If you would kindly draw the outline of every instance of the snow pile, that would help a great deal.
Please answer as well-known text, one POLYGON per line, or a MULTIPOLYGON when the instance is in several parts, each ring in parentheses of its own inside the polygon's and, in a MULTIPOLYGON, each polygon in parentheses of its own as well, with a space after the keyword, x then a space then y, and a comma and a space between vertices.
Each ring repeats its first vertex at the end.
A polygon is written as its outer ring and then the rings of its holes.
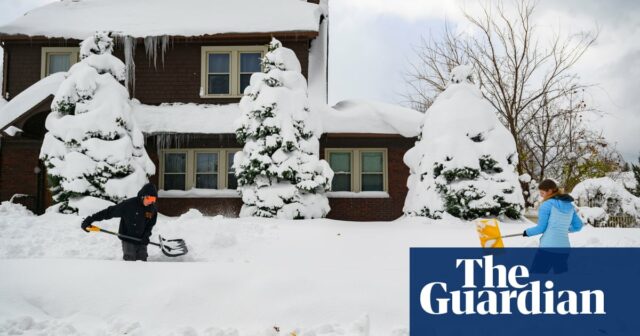
POLYGON ((577 184, 572 190, 571 195, 576 199, 577 203, 584 206, 597 207, 601 208, 610 216, 630 216, 635 218, 636 222, 640 222, 640 198, 636 197, 632 194, 621 184, 608 177, 588 179, 577 184))
POLYGON ((33 216, 33 213, 24 206, 25 205, 13 203, 10 201, 3 201, 0 205, 0 217, 18 217, 33 216))
POLYGON ((302 76, 300 63, 292 50, 284 47, 274 38, 269 46, 269 51, 263 59, 264 72, 254 73, 240 103, 240 108, 243 114, 237 121, 236 138, 244 146, 243 150, 235 154, 234 166, 244 204, 240 216, 252 216, 286 218, 315 218, 324 217, 330 209, 325 192, 330 188, 333 172, 326 161, 318 159, 319 153, 319 138, 307 124, 310 112, 308 105, 306 79, 302 76))
MULTIPOLYGON (((479 247, 476 228, 461 220, 439 221, 422 218, 407 218, 393 222, 349 222, 324 219, 294 221, 269 219, 206 217, 193 210, 179 217, 160 216, 152 237, 184 238, 190 253, 180 258, 167 258, 155 247, 149 245, 150 263, 123 262, 120 242, 112 236, 100 233, 86 233, 81 230, 79 216, 50 213, 42 216, 0 217, 0 334, 93 335, 287 335, 294 330, 300 336, 374 335, 407 336, 409 309, 408 294, 409 273, 408 252, 410 247, 479 247)), ((572 246, 581 247, 640 247, 640 229, 588 228, 570 236, 572 246)), ((504 223, 500 226, 503 234, 518 233, 533 224, 528 222, 504 223)), ((537 239, 514 237, 504 243, 511 247, 537 247, 537 239)), ((109 230, 117 230, 118 219, 95 223, 109 230)))
POLYGON ((142 131, 149 134, 168 132, 179 133, 206 133, 210 134, 223 133, 229 133, 231 134, 235 132, 234 122, 240 115, 239 104, 226 104, 220 105, 208 104, 180 103, 162 104, 158 106, 141 104, 139 101, 134 99, 132 105, 134 118, 142 131))
POLYGON ((423 216, 440 219, 445 212, 459 218, 470 219, 487 216, 506 216, 512 218, 519 218, 524 204, 519 180, 515 168, 518 160, 514 139, 505 127, 499 121, 492 107, 482 96, 481 92, 470 80, 472 69, 467 66, 460 66, 452 70, 450 82, 446 90, 440 94, 424 116, 421 140, 405 154, 404 161, 410 169, 411 174, 407 182, 409 189, 404 208, 405 214, 412 216, 423 216))
POLYGON ((320 112, 322 116, 322 125, 324 133, 368 133, 391 134, 399 134, 405 137, 416 137, 420 132, 421 123, 425 115, 414 110, 394 105, 376 102, 352 100, 338 102, 333 108, 327 108, 320 112))
POLYGON ((16 119, 23 115, 26 112, 37 105, 50 96, 55 94, 61 84, 65 79, 67 73, 61 72, 49 75, 37 82, 14 97, 3 105, 0 102, 0 130, 4 128, 16 119))
POLYGON ((596 227, 600 226, 607 223, 609 219, 609 216, 603 208, 595 207, 578 207, 578 212, 580 216, 584 222, 596 227))
POLYGON ((639 190, 638 181, 633 171, 629 171, 625 172, 612 172, 607 175, 616 182, 620 184, 626 188, 629 192, 634 193, 634 191, 639 190))
POLYGON ((102 32, 81 42, 81 62, 72 66, 57 92, 45 124, 48 132, 45 136, 39 157, 45 162, 51 183, 51 190, 59 211, 64 212, 78 212, 82 214, 100 209, 129 197, 135 196, 137 192, 147 181, 148 176, 155 173, 155 167, 144 149, 144 138, 131 116, 131 108, 127 89, 119 83, 125 79, 125 65, 112 54, 113 43, 110 37, 102 32))
MULTIPOLYGON (((398 134, 408 137, 416 137, 420 131, 420 125, 425 115, 414 110, 389 104, 366 101, 342 101, 332 108, 323 104, 311 104, 314 109, 310 124, 317 125, 316 133, 360 133, 383 134, 398 134)), ((142 104, 134 98, 133 103, 133 114, 141 130, 147 134, 168 133, 234 134, 236 129, 233 122, 241 115, 239 104, 222 104, 166 103, 158 106, 142 104)))
POLYGON ((123 36, 141 37, 169 35, 176 36, 195 36, 231 33, 288 32, 318 32, 322 9, 317 5, 298 0, 269 0, 269 5, 265 6, 263 0, 185 0, 181 1, 169 0, 82 0, 80 1, 57 1, 30 11, 24 15, 7 25, 0 27, 0 32, 8 35, 21 34, 32 36, 41 36, 82 39, 98 31, 112 31, 123 36))

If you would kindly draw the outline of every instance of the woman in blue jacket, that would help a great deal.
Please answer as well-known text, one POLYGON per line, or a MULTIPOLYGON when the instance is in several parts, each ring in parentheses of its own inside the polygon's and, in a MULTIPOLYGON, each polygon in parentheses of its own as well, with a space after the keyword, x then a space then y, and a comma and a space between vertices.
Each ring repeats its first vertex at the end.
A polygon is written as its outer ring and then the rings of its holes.
POLYGON ((560 193, 558 187, 554 181, 548 179, 542 181, 539 186, 540 195, 544 198, 539 208, 539 216, 537 225, 524 231, 523 236, 534 236, 542 234, 539 247, 543 248, 570 248, 568 233, 580 231, 583 226, 582 221, 577 214, 573 204, 573 198, 569 195, 560 193))

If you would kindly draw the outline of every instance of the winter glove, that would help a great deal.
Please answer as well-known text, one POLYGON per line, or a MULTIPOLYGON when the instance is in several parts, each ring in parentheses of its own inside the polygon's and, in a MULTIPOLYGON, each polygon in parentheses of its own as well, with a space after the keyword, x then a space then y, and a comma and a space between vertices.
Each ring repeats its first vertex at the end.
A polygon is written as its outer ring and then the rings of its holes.
POLYGON ((92 222, 92 220, 88 217, 82 221, 81 227, 86 233, 91 232, 87 230, 87 228, 91 226, 92 222))
POLYGON ((524 237, 528 237, 527 231, 525 230, 524 229, 523 236, 524 237))

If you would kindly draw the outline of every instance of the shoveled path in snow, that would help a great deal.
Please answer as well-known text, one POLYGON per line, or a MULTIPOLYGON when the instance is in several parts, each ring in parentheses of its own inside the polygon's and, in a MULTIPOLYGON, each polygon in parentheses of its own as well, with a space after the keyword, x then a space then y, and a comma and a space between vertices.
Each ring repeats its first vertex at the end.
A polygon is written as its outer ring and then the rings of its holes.
MULTIPOLYGON (((202 217, 196 212, 190 212, 178 218, 161 217, 154 233, 186 239, 190 249, 186 257, 169 259, 150 247, 150 263, 129 263, 120 261, 121 253, 118 241, 107 235, 81 232, 78 217, 61 215, 30 216, 23 214, 1 214, 0 220, 0 335, 21 331, 26 335, 46 334, 135 335, 273 335, 273 326, 279 326, 283 335, 298 328, 301 335, 405 335, 408 324, 408 265, 409 247, 434 246, 478 246, 478 238, 472 224, 455 221, 430 221, 422 219, 408 219, 391 222, 345 222, 329 220, 291 221, 202 217)), ((640 229, 597 229, 588 227, 571 237, 573 246, 640 246, 640 229)), ((537 238, 517 238, 506 241, 507 246, 536 246, 537 238)), ((502 223, 502 233, 520 232, 528 225, 524 223, 502 223)), ((100 223, 111 230, 117 227, 117 220, 100 223)))

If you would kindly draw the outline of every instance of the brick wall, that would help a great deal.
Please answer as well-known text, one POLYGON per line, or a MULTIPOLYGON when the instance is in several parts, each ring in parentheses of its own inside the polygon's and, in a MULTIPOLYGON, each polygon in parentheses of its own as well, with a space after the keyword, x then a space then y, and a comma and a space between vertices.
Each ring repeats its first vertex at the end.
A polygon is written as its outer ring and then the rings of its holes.
POLYGON ((389 198, 329 198, 331 210, 327 218, 343 220, 366 221, 385 221, 397 219, 403 214, 402 210, 407 192, 406 182, 409 175, 409 168, 403 163, 403 157, 407 150, 414 146, 415 139, 403 138, 399 136, 359 137, 337 137, 330 134, 321 137, 321 157, 324 158, 324 148, 387 148, 388 180, 389 198))
MULTIPOLYGON (((146 104, 159 104, 164 102, 205 103, 221 104, 225 103, 238 102, 240 98, 200 98, 201 54, 201 46, 248 45, 264 45, 269 43, 270 38, 259 38, 247 39, 202 41, 177 37, 172 40, 164 58, 164 67, 162 61, 162 56, 157 54, 156 68, 146 54, 143 43, 139 41, 136 48, 134 61, 136 66, 136 84, 134 97, 146 104)), ((15 96, 39 80, 41 73, 41 47, 77 46, 80 41, 72 40, 52 40, 45 41, 6 41, 4 48, 7 71, 6 80, 6 90, 11 98, 15 96)), ((281 40, 284 46, 292 49, 296 54, 302 66, 304 76, 307 77, 309 39, 301 37, 299 39, 289 38, 281 40)), ((114 54, 124 61, 122 45, 117 45, 114 54)))
MULTIPOLYGON (((408 139, 397 136, 363 137, 345 137, 326 135, 321 138, 321 157, 324 157, 324 148, 386 148, 388 155, 388 174, 389 198, 329 198, 331 209, 328 218, 343 220, 368 221, 381 221, 394 220, 402 215, 402 209, 407 191, 406 183, 410 170, 404 165, 403 160, 404 153, 413 146, 415 139, 408 139)), ((240 198, 159 198, 159 206, 162 213, 172 216, 176 216, 186 212, 189 208, 196 208, 205 214, 210 215, 222 214, 226 216, 237 216, 242 203, 240 198)), ((182 141, 180 148, 240 148, 233 135, 194 135, 182 141)), ((159 167, 158 152, 156 145, 156 138, 152 137, 147 139, 147 151, 157 167, 159 167)), ((158 175, 152 177, 152 182, 158 184, 158 175)))

